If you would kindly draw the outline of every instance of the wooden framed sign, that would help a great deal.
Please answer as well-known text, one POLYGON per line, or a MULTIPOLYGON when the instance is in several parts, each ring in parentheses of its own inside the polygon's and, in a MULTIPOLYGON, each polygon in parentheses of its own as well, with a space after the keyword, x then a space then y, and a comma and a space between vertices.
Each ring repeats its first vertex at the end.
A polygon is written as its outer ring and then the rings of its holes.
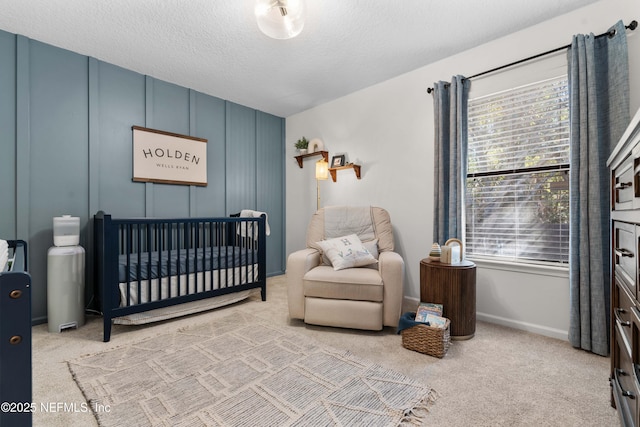
POLYGON ((133 181, 203 186, 207 186, 207 140, 200 138, 183 135, 135 126, 132 126, 133 134, 133 181))

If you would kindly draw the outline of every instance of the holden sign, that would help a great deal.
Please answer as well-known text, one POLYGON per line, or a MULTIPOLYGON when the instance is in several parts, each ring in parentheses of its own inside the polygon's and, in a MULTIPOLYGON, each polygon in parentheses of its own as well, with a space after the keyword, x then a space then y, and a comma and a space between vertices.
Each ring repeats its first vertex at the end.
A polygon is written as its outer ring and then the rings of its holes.
POLYGON ((207 140, 199 138, 139 127, 133 125, 133 181, 166 183, 203 186, 207 186, 207 162, 206 156, 207 140))

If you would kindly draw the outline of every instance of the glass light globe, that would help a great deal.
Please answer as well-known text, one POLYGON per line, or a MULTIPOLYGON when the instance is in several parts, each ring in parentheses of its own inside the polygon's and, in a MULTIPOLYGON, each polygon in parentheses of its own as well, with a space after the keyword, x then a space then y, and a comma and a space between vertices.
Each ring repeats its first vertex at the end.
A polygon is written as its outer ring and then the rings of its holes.
POLYGON ((288 39, 297 36, 303 30, 306 14, 306 10, 304 0, 257 0, 254 11, 256 16, 258 26, 263 33, 272 38, 277 39, 288 39))
POLYGON ((324 158, 316 162, 316 168, 315 173, 317 181, 318 180, 327 180, 328 178, 328 162, 324 160, 324 158))

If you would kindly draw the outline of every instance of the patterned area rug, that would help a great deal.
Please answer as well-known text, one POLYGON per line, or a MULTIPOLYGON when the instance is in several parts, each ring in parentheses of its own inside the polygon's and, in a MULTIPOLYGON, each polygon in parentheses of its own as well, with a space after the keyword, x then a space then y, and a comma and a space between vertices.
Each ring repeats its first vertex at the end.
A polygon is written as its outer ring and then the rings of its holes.
POLYGON ((434 399, 434 392, 427 386, 398 373, 368 362, 349 353, 322 346, 295 332, 260 321, 244 313, 235 313, 211 324, 188 328, 101 353, 86 356, 67 362, 76 382, 84 394, 101 426, 316 426, 343 425, 381 426, 420 423, 434 399))

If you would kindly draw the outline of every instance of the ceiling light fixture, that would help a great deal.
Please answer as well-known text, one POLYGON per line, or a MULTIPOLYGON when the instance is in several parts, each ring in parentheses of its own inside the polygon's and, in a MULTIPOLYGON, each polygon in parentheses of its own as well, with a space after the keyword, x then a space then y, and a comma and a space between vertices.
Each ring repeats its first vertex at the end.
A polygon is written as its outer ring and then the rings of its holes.
POLYGON ((304 0, 256 0, 254 12, 256 16, 258 26, 263 33, 272 38, 277 39, 289 39, 299 35, 304 26, 306 11, 304 0))

